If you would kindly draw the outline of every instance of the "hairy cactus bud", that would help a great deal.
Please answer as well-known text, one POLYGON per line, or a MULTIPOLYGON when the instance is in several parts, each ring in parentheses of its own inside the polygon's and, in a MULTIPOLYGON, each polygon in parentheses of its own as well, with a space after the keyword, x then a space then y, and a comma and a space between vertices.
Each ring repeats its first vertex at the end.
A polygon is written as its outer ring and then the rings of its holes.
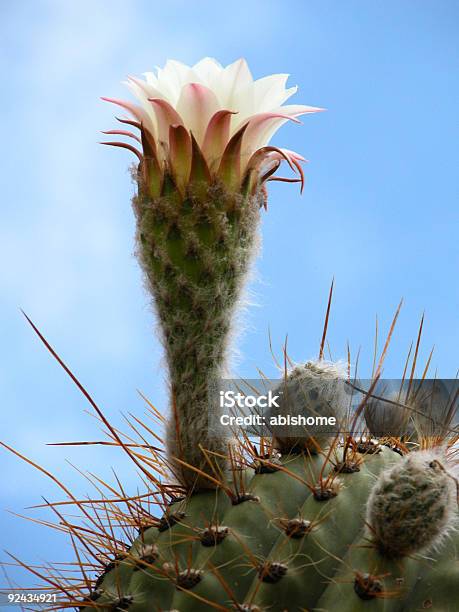
POLYGON ((410 396, 409 403, 412 409, 411 425, 409 433, 412 441, 418 440, 424 437, 439 436, 444 437, 448 432, 448 428, 451 418, 454 413, 455 395, 455 390, 454 386, 450 384, 452 381, 433 379, 427 379, 418 382, 410 396))
POLYGON ((397 390, 391 390, 387 393, 375 390, 375 395, 380 397, 371 398, 367 403, 364 414, 366 424, 371 434, 376 437, 390 436, 395 437, 407 436, 413 443, 425 436, 446 435, 451 408, 454 403, 454 390, 445 381, 433 379, 425 379, 411 383, 407 381, 397 390))
POLYGON ((445 459, 438 453, 431 451, 417 451, 408 455, 399 463, 380 475, 371 493, 367 507, 367 521, 377 548, 383 555, 393 558, 401 557, 426 550, 436 546, 454 526, 455 517, 456 489, 455 479, 444 466, 445 459))
POLYGON ((376 398, 372 398, 367 401, 364 410, 364 416, 366 425, 370 433, 374 437, 401 437, 407 434, 409 425, 408 424, 410 417, 410 410, 402 404, 399 392, 394 391, 380 399, 376 398))
POLYGON ((344 418, 348 401, 345 386, 346 369, 343 364, 317 360, 298 365, 293 368, 275 390, 275 394, 280 396, 278 401, 279 407, 277 413, 282 416, 335 417, 336 421, 335 425, 317 423, 310 427, 301 425, 273 426, 274 443, 277 449, 283 453, 309 451, 314 452, 323 447, 336 435, 344 418))

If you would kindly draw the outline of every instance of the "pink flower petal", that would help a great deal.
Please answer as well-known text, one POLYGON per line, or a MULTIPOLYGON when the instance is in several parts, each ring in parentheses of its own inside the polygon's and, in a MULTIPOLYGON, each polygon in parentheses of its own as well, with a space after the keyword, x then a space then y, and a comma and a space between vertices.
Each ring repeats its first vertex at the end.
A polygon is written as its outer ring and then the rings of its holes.
POLYGON ((267 112, 258 114, 253 116, 249 119, 247 130, 244 137, 244 141, 242 149, 242 156, 247 163, 253 153, 268 143, 273 133, 282 125, 287 121, 299 122, 296 118, 280 113, 267 112))
POLYGON ((297 159, 299 161, 304 162, 308 162, 308 160, 301 155, 294 151, 284 148, 281 149, 281 151, 285 153, 293 159, 297 159))
POLYGON ((168 146, 169 138, 169 129, 171 125, 184 125, 181 117, 175 109, 165 100, 157 98, 153 98, 149 100, 154 108, 158 124, 158 134, 159 142, 168 146))
POLYGON ((169 129, 169 156, 171 168, 177 186, 184 196, 186 186, 188 182, 191 169, 192 151, 192 144, 190 136, 185 127, 181 125, 172 125, 169 129))
POLYGON ((141 163, 143 161, 143 157, 140 151, 135 147, 134 146, 127 143, 114 141, 109 141, 111 142, 101 142, 100 144, 124 148, 134 153, 138 158, 141 163))
POLYGON ((143 151, 143 155, 142 174, 147 193, 150 197, 154 198, 159 196, 162 190, 164 175, 163 167, 158 158, 158 153, 155 140, 149 131, 142 126, 140 126, 141 134, 141 139, 143 151))
POLYGON ((205 184, 204 194, 207 186, 211 179, 210 171, 205 158, 192 132, 191 134, 192 146, 192 160, 190 176, 190 183, 199 189, 199 184, 205 184))
POLYGON ((177 110, 183 118, 184 123, 189 130, 193 133, 199 145, 203 144, 206 129, 213 115, 219 108, 219 104, 214 92, 207 87, 197 83, 189 83, 183 86, 177 105, 177 110))
MULTIPOLYGON (((263 178, 264 182, 276 181, 288 183, 300 183, 302 179, 296 178, 282 177, 274 176, 270 176, 264 179, 263 178)), ((302 187, 301 190, 302 192, 302 187)))
POLYGON ((241 182, 241 150, 243 138, 248 128, 248 124, 245 124, 234 134, 228 143, 224 151, 218 171, 218 175, 225 183, 229 189, 238 189, 241 182))
POLYGON ((139 129, 141 128, 141 123, 137 121, 124 118, 116 117, 115 117, 118 122, 128 125, 130 125, 139 129))
POLYGON ((155 139, 154 139, 149 130, 145 129, 143 125, 140 126, 141 134, 141 139, 144 155, 149 158, 153 158, 159 163, 158 157, 158 153, 155 139))
POLYGON ((277 171, 281 164, 282 163, 278 160, 274 160, 274 161, 270 168, 266 170, 264 174, 260 177, 259 182, 259 183, 262 187, 264 183, 277 171))
POLYGON ((220 162, 221 157, 229 139, 231 120, 232 115, 236 113, 232 111, 226 110, 220 110, 215 113, 210 120, 205 133, 202 149, 210 167, 214 166, 216 162, 220 162))
POLYGON ((155 134, 155 127, 153 124, 151 119, 148 114, 143 108, 139 106, 122 100, 103 97, 101 99, 103 100, 119 106, 129 111, 132 115, 138 122, 143 124, 150 130, 153 135, 155 134))
POLYGON ((306 162, 305 158, 293 152, 286 149, 282 149, 282 151, 290 160, 290 166, 295 166, 296 170, 291 168, 299 174, 299 179, 296 181, 301 183, 300 192, 301 194, 304 189, 305 179, 303 169, 300 162, 306 162))
POLYGON ((106 135, 119 135, 129 137, 135 140, 139 143, 141 144, 141 139, 135 134, 129 131, 125 130, 109 130, 100 132, 106 135))
POLYGON ((286 161, 289 165, 293 172, 298 174, 299 178, 294 180, 301 183, 301 191, 303 190, 304 182, 304 174, 299 161, 305 159, 293 152, 285 149, 281 149, 274 146, 266 146, 259 149, 253 154, 248 162, 244 178, 244 184, 247 184, 248 191, 253 192, 257 185, 260 185, 270 177, 274 173, 270 171, 267 173, 263 174, 263 165, 271 161, 278 161, 277 168, 282 161, 286 161))

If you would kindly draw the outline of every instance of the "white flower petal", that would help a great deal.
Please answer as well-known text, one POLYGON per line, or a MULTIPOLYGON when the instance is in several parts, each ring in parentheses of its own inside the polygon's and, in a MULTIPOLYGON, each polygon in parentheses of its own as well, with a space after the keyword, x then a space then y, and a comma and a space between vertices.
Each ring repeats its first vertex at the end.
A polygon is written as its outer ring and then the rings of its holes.
POLYGON ((146 72, 142 75, 145 76, 146 82, 156 88, 158 83, 158 80, 156 75, 152 72, 146 72))
POLYGON ((124 83, 130 89, 134 96, 138 99, 146 113, 150 119, 153 127, 149 126, 149 128, 154 138, 158 138, 158 126, 155 113, 149 100, 151 98, 164 98, 164 96, 155 88, 151 85, 139 79, 129 77, 128 81, 124 83))
POLYGON ((238 95, 239 91, 244 90, 249 84, 253 83, 253 78, 245 60, 241 58, 223 69, 220 79, 219 89, 216 93, 223 108, 227 108, 233 110, 239 110, 237 107, 239 102, 238 95))
POLYGON ((235 106, 232 111, 236 113, 232 118, 231 133, 233 134, 252 116, 258 112, 258 109, 255 102, 255 98, 253 88, 253 83, 251 83, 240 89, 237 93, 237 107, 235 106))
POLYGON ((256 106, 256 112, 261 112, 273 109, 281 105, 286 100, 286 91, 285 87, 289 74, 276 74, 274 75, 270 75, 257 80, 253 84, 254 98, 256 106))
POLYGON ((276 112, 285 114, 293 118, 306 114, 309 114, 323 111, 323 108, 316 107, 303 105, 288 105, 284 106, 280 106, 271 112, 276 112))
POLYGON ((194 80, 197 80, 191 68, 180 62, 175 60, 168 60, 163 70, 158 69, 158 89, 167 96, 169 102, 174 106, 176 106, 183 86, 188 83, 194 80))
POLYGON ((277 112, 272 112, 260 113, 250 118, 248 126, 244 136, 244 141, 242 149, 244 161, 248 161, 251 155, 260 148, 268 144, 275 132, 284 124, 289 120, 296 120, 288 114, 283 113, 284 107, 280 107, 277 112))
POLYGON ((298 86, 293 86, 285 90, 284 96, 280 104, 282 104, 293 95, 297 93, 298 89, 298 86))
POLYGON ((219 62, 213 58, 207 57, 201 60, 194 65, 193 68, 194 73, 201 79, 202 83, 214 91, 218 84, 218 80, 223 69, 223 68, 219 62))

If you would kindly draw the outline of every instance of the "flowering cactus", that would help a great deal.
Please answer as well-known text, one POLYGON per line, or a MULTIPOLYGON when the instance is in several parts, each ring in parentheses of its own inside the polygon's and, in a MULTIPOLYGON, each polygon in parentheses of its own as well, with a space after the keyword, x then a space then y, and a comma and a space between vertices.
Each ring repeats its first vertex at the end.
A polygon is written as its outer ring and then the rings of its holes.
POLYGON ((127 130, 113 130, 109 132, 129 136, 141 143, 142 151, 130 144, 113 142, 104 143, 127 148, 137 155, 139 163, 136 173, 138 193, 134 200, 137 228, 138 254, 156 306, 168 363, 171 392, 171 415, 167 435, 170 462, 176 478, 188 488, 213 488, 215 483, 205 450, 223 456, 227 451, 227 440, 208 437, 208 411, 212 408, 209 390, 224 371, 231 320, 256 246, 260 206, 266 206, 265 182, 269 180, 295 180, 303 184, 302 157, 294 152, 268 145, 270 138, 282 124, 303 114, 317 112, 318 108, 299 105, 282 105, 297 89, 285 87, 288 75, 273 75, 254 81, 245 61, 241 59, 224 68, 213 59, 205 58, 192 68, 171 60, 155 74, 146 72, 144 81, 130 76, 127 84, 141 105, 105 98, 130 112, 133 118, 120 120, 140 130, 140 138, 127 130), (275 172, 284 160, 298 177, 290 179, 275 176, 275 172))
MULTIPOLYGON (((171 414, 166 424, 166 450, 148 441, 153 431, 138 418, 131 424, 140 441, 113 428, 100 409, 38 331, 40 337, 90 401, 109 433, 110 443, 119 445, 141 472, 146 492, 129 497, 119 482, 117 488, 95 476, 96 499, 79 500, 62 484, 72 508, 69 519, 60 505, 52 506, 58 518, 57 528, 70 534, 81 577, 69 577, 61 565, 51 566, 47 574, 34 566, 30 570, 61 595, 53 609, 75 607, 85 612, 96 610, 140 612, 164 611, 317 612, 411 612, 430 608, 438 612, 454 612, 459 600, 458 538, 456 532, 455 476, 451 471, 457 438, 446 433, 431 440, 418 436, 418 445, 405 445, 403 433, 388 440, 359 439, 352 426, 341 435, 324 431, 298 439, 296 433, 250 440, 243 432, 231 443, 223 436, 209 436, 209 389, 224 370, 231 319, 255 248, 260 207, 266 206, 265 184, 268 180, 303 180, 300 155, 267 144, 281 123, 318 110, 307 106, 281 106, 297 89, 285 89, 286 75, 274 75, 254 82, 243 59, 225 68, 207 58, 190 68, 174 61, 142 80, 130 78, 128 83, 141 105, 111 99, 134 117, 120 121, 139 130, 140 136, 127 130, 109 131, 138 140, 142 150, 122 142, 105 143, 127 148, 137 155, 135 208, 138 254, 157 309, 170 377, 171 414), (274 175, 284 160, 299 177, 286 179, 274 175), (74 518, 76 507, 84 518, 80 526, 74 518)), ((279 385, 286 394, 280 411, 320 415, 331 410, 341 423, 348 409, 343 390, 346 373, 339 363, 325 362, 322 358, 293 368, 279 385)), ((150 403, 151 415, 162 423, 164 418, 150 403)))

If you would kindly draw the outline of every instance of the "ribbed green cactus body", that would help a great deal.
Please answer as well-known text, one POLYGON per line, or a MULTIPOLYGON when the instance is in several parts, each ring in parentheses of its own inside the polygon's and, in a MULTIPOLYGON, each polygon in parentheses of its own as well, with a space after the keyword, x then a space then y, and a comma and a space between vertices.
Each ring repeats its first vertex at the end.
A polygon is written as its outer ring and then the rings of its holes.
MULTIPOLYGON (((170 191, 165 186, 162 196, 155 199, 140 194, 133 200, 137 221, 137 233, 138 255, 145 273, 147 282, 154 299, 167 359, 172 402, 167 438, 169 455, 208 472, 210 468, 196 440, 200 440, 206 451, 227 452, 225 439, 203 438, 208 430, 209 390, 223 372, 233 314, 241 293, 243 282, 256 247, 260 203, 257 196, 246 196, 226 190, 222 185, 201 183, 183 200, 171 184, 170 191)), ((177 462, 174 471, 180 481, 190 486, 197 478, 197 472, 189 469, 182 463, 177 462)), ((200 479, 199 488, 212 486, 210 480, 200 479)))
MULTIPOLYGON (((281 459, 277 471, 271 472, 272 463, 258 463, 258 474, 251 469, 245 471, 244 493, 238 497, 232 488, 232 496, 222 489, 200 493, 172 504, 159 525, 143 529, 127 555, 102 577, 93 595, 95 605, 113 610, 124 609, 134 612, 177 610, 181 612, 207 610, 240 610, 357 612, 361 610, 408 611, 422 609, 423 602, 438 601, 440 610, 454 610, 451 602, 459 600, 459 569, 456 549, 452 542, 432 559, 411 557, 395 560, 382 555, 372 543, 365 521, 365 507, 376 477, 383 470, 402 465, 404 460, 395 452, 384 447, 382 452, 361 457, 360 472, 339 474, 335 496, 315 494, 305 484, 315 485, 323 468, 324 456, 298 455, 281 459), (415 608, 411 598, 419 602, 415 608)), ((333 468, 329 462, 322 474, 324 479, 333 468)))
POLYGON ((362 612, 416 612, 424 610, 432 610, 436 612, 457 612, 459 599, 459 538, 457 534, 452 535, 450 541, 439 550, 425 556, 418 555, 395 560, 381 555, 368 545, 368 537, 357 540, 354 547, 350 548, 341 565, 341 569, 334 577, 335 582, 325 590, 317 605, 317 611, 362 612), (363 592, 367 589, 371 595, 368 599, 356 596, 356 588, 363 592))

